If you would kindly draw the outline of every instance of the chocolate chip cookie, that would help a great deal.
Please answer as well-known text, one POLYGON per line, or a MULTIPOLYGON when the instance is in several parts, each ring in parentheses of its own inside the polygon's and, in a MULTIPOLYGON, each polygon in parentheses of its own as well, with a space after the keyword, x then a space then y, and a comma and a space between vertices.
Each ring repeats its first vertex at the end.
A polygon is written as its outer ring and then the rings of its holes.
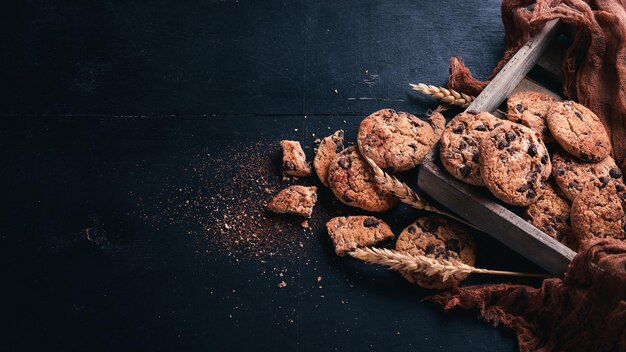
POLYGON ((581 241, 595 237, 610 237, 623 240, 626 240, 626 188, 623 183, 610 179, 603 179, 587 183, 577 198, 573 202, 571 215, 572 227, 577 238, 581 241))
POLYGON ((326 226, 329 234, 334 244, 336 254, 342 256, 359 248, 372 246, 379 242, 392 239, 394 235, 389 226, 383 221, 371 216, 351 216, 347 217, 336 217, 327 222, 326 226))
MULTIPOLYGON (((422 255, 431 258, 440 258, 452 261, 460 261, 474 267, 476 257, 474 241, 464 228, 442 217, 433 216, 420 218, 402 231, 396 243, 395 250, 415 255, 422 255)), ((426 276, 425 274, 399 271, 410 283, 416 283, 422 287, 432 289, 446 289, 467 278, 468 274, 457 274, 450 277, 444 282, 441 275, 426 276)))
POLYGON ((562 243, 567 244, 571 242, 570 237, 573 236, 570 221, 571 202, 563 196, 559 195, 558 190, 549 182, 547 182, 543 193, 536 202, 525 208, 523 212, 523 218, 531 224, 548 235, 562 243))
POLYGON ((384 109, 375 112, 364 119, 360 125, 357 138, 357 143, 362 154, 370 158, 381 168, 389 168, 396 172, 411 169, 421 163, 424 157, 433 147, 436 142, 435 132, 429 124, 408 113, 395 111, 390 109, 384 109))
POLYGON ((617 166, 613 158, 609 156, 597 163, 588 163, 582 162, 563 151, 556 151, 552 157, 552 175, 556 183, 566 196, 569 199, 573 201, 579 194, 588 182, 596 181, 601 177, 614 178, 620 181, 622 180, 622 172, 617 166))
POLYGON ((381 212, 387 210, 398 204, 398 199, 394 196, 388 193, 383 192, 381 188, 377 185, 372 174, 371 168, 359 153, 356 147, 352 146, 339 153, 331 163, 329 168, 328 181, 329 186, 337 198, 342 202, 348 205, 374 212, 381 212))
POLYGON ((588 162, 597 162, 603 160, 609 155, 611 148, 609 136, 599 118, 590 110, 582 105, 572 101, 564 101, 562 102, 556 102, 552 104, 546 119, 548 127, 552 135, 559 144, 568 152, 583 161, 588 162))
POLYGON ((309 187, 297 185, 293 185, 284 189, 275 196, 268 205, 269 210, 275 213, 292 213, 302 216, 306 218, 310 218, 312 214, 314 206, 317 200, 317 187, 313 186, 309 187))
POLYGON ((537 201, 544 191, 544 184, 551 172, 551 165, 548 152, 538 133, 524 126, 506 121, 503 125, 494 129, 488 136, 481 141, 480 148, 480 170, 486 187, 498 198, 508 204, 519 206, 527 206, 537 201))
POLYGON ((438 140, 440 139, 444 129, 445 129, 446 123, 445 117, 440 113, 438 112, 433 112, 431 116, 428 118, 428 122, 432 128, 435 134, 436 139, 438 140))
POLYGON ((344 149, 344 130, 339 130, 329 136, 324 138, 320 143, 315 157, 313 162, 314 168, 321 182, 326 186, 328 186, 327 176, 328 178, 328 171, 330 164, 337 154, 344 149))
POLYGON ((545 143, 548 143, 554 140, 550 133, 546 123, 546 117, 552 103, 557 100, 553 97, 543 93, 531 91, 513 93, 507 100, 507 111, 506 116, 509 121, 522 124, 539 133, 545 143))
POLYGON ((301 147, 300 143, 297 141, 281 140, 280 144, 283 150, 283 170, 284 174, 294 176, 302 177, 310 175, 312 171, 311 166, 307 163, 305 154, 301 147))
POLYGON ((499 121, 496 117, 486 112, 474 113, 476 112, 464 112, 454 117, 443 131, 441 138, 440 158, 443 165, 453 176, 467 183, 480 186, 484 185, 480 172, 479 163, 479 145, 482 139, 485 138, 499 121))

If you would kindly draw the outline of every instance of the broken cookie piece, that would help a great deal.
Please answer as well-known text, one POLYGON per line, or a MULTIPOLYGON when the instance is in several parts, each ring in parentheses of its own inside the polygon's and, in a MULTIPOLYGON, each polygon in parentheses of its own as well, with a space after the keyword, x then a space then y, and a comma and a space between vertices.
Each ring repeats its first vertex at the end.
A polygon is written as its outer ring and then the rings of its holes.
POLYGON ((379 242, 394 238, 394 235, 388 225, 383 221, 370 216, 352 216, 348 217, 336 217, 330 220, 326 225, 329 234, 334 244, 336 254, 342 256, 359 248, 371 246, 379 242))
POLYGON ((282 140, 280 144, 283 150, 283 171, 286 175, 302 177, 310 175, 312 171, 311 166, 307 163, 305 154, 301 147, 300 143, 297 141, 282 140))
POLYGON ((326 186, 328 186, 328 171, 331 163, 338 153, 344 149, 344 130, 339 130, 329 136, 324 138, 320 143, 315 157, 313 162, 316 173, 322 183, 326 186))
POLYGON ((434 132, 437 139, 438 140, 440 139, 443 132, 446 126, 446 122, 445 118, 441 113, 437 112, 433 112, 431 116, 428 118, 428 122, 431 126, 434 132))
POLYGON ((317 187, 313 186, 309 187, 304 186, 294 185, 283 190, 271 200, 268 206, 269 210, 275 213, 292 213, 302 216, 306 218, 310 218, 312 214, 313 208, 317 200, 317 187))

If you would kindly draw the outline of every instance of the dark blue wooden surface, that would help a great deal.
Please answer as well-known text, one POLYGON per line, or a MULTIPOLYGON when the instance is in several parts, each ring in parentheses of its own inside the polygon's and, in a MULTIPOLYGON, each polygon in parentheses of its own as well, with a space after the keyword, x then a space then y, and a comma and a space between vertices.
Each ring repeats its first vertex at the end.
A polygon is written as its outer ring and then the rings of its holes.
MULTIPOLYGON (((97 3, 59 0, 20 2, 2 5, 0 28, 0 149, 3 155, 0 236, 2 288, 0 295, 1 350, 186 351, 292 350, 309 351, 430 351, 508 351, 517 349, 513 333, 476 320, 477 312, 455 311, 448 313, 422 299, 434 293, 409 285, 398 274, 335 256, 323 227, 323 214, 359 213, 331 202, 329 191, 321 191, 313 234, 296 239, 303 242, 302 255, 286 258, 279 255, 264 262, 245 259, 236 262, 208 244, 198 251, 198 219, 178 219, 155 228, 144 220, 160 215, 145 209, 145 200, 155 200, 167 186, 184 185, 213 196, 220 193, 227 177, 206 185, 191 178, 183 171, 198 161, 209 166, 251 146, 268 146, 267 152, 257 150, 278 178, 278 139, 298 139, 312 148, 311 133, 321 136, 340 127, 353 139, 361 117, 385 106, 421 115, 436 104, 409 91, 408 82, 446 83, 449 56, 460 55, 479 77, 486 77, 499 58, 504 43, 498 1, 230 1, 106 1, 97 3), (107 235, 107 245, 90 243, 81 235, 86 228, 97 228, 107 235), (289 285, 282 290, 275 287, 283 278, 289 285), (289 272, 281 278, 274 268, 289 272), (314 280, 322 275, 322 289, 314 280)), ((539 270, 493 240, 478 235, 481 266, 500 269, 539 270)), ((420 213, 402 206, 385 217, 398 232, 420 213)), ((496 282, 507 279, 474 276, 469 283, 496 282)), ((285 232, 301 233, 297 222, 287 221, 285 232)), ((252 199, 252 207, 267 199, 252 199)), ((219 210, 205 216, 220 216, 219 210)))

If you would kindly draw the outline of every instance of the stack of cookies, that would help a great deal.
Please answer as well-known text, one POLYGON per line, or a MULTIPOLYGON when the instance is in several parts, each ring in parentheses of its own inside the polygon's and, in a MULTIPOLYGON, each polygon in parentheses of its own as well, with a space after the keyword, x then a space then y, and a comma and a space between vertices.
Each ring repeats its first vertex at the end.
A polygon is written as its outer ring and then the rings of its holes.
MULTIPOLYGON (((374 112, 360 123, 356 146, 344 148, 344 132, 340 130, 321 140, 311 168, 298 141, 282 141, 284 175, 304 178, 315 172, 323 185, 329 187, 338 200, 347 205, 370 212, 385 212, 400 203, 394 195, 386 192, 376 182, 372 169, 363 156, 369 158, 379 167, 393 174, 417 167, 440 140, 440 162, 455 177, 471 185, 485 187, 498 199, 519 209, 525 219, 543 232, 575 250, 580 241, 592 237, 612 237, 624 239, 626 232, 626 191, 620 170, 609 155, 611 150, 609 137, 597 116, 582 105, 569 101, 558 101, 548 95, 536 92, 521 92, 508 97, 506 119, 500 119, 487 112, 468 111, 458 114, 446 125, 444 117, 438 113, 432 114, 427 123, 410 114, 387 109, 374 112)), ((453 220, 437 216, 419 218, 403 230, 396 241, 395 250, 411 254, 462 262, 473 266, 476 258, 474 242, 467 228, 453 220)), ((373 216, 364 215, 332 218, 326 225, 337 255, 343 256, 357 248, 368 247, 395 237, 387 223, 373 216)), ((285 188, 268 205, 269 210, 279 213, 291 213, 310 218, 317 198, 317 187, 295 186, 285 188)), ((447 278, 402 272, 406 280, 427 288, 448 288, 465 279, 466 274, 447 278)))
POLYGON ((456 178, 475 186, 485 186, 495 197, 508 204, 519 207, 525 219, 548 235, 576 250, 580 240, 596 237, 612 237, 624 239, 626 222, 624 211, 626 207, 622 173, 610 156, 611 147, 607 132, 597 116, 583 105, 570 101, 559 101, 548 95, 536 92, 520 92, 509 97, 507 103, 506 121, 485 112, 466 111, 454 117, 446 127, 441 137, 440 158, 443 166, 456 178))
MULTIPOLYGON (((344 132, 340 130, 320 141, 313 163, 313 167, 322 184, 330 188, 338 200, 344 204, 370 212, 385 212, 400 202, 394 195, 386 192, 376 183, 372 169, 363 156, 367 156, 380 167, 394 173, 406 171, 415 168, 434 147, 445 129, 445 118, 439 113, 433 114, 426 123, 413 115, 384 108, 373 113, 362 121, 359 127, 356 146, 344 148, 344 132)), ((460 261, 473 266, 476 258, 473 239, 465 227, 443 217, 422 217, 403 230, 396 243, 396 249, 403 252, 435 258, 460 261)), ((336 254, 342 256, 358 248, 369 247, 395 237, 389 226, 383 221, 373 216, 362 216, 335 217, 325 225, 334 244, 336 254)), ((296 186, 288 187, 275 196, 268 206, 269 210, 279 213, 291 213, 310 218, 316 198, 316 187, 296 186)), ((313 173, 298 141, 281 141, 283 152, 283 173, 288 176, 305 177, 313 173)), ((407 272, 402 274, 409 281, 428 288, 449 288, 468 275, 457 275, 444 279, 440 276, 426 276, 407 272)))

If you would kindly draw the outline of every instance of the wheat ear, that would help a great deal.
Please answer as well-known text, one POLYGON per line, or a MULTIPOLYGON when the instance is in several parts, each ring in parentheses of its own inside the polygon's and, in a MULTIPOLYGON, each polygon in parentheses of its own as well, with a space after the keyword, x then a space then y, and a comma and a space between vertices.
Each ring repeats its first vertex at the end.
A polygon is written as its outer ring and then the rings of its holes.
POLYGON ((442 215, 453 219, 466 225, 479 230, 477 227, 447 212, 441 210, 431 205, 421 197, 407 185, 394 177, 384 172, 372 159, 367 156, 363 155, 363 157, 372 169, 375 181, 385 192, 390 193, 397 197, 402 202, 414 208, 428 211, 442 215))
POLYGON ((377 264, 386 266, 395 271, 405 271, 424 274, 428 276, 441 275, 444 282, 453 275, 462 274, 478 273, 482 274, 515 276, 545 278, 550 276, 545 274, 541 274, 494 270, 476 268, 456 260, 447 260, 440 258, 431 258, 421 255, 415 255, 387 249, 377 248, 359 248, 349 254, 353 257, 372 264, 377 264))
POLYGON ((410 83, 412 89, 426 95, 428 95, 434 98, 439 99, 446 103, 464 108, 468 107, 475 98, 475 97, 462 93, 460 93, 452 89, 423 84, 423 83, 414 84, 410 83))

